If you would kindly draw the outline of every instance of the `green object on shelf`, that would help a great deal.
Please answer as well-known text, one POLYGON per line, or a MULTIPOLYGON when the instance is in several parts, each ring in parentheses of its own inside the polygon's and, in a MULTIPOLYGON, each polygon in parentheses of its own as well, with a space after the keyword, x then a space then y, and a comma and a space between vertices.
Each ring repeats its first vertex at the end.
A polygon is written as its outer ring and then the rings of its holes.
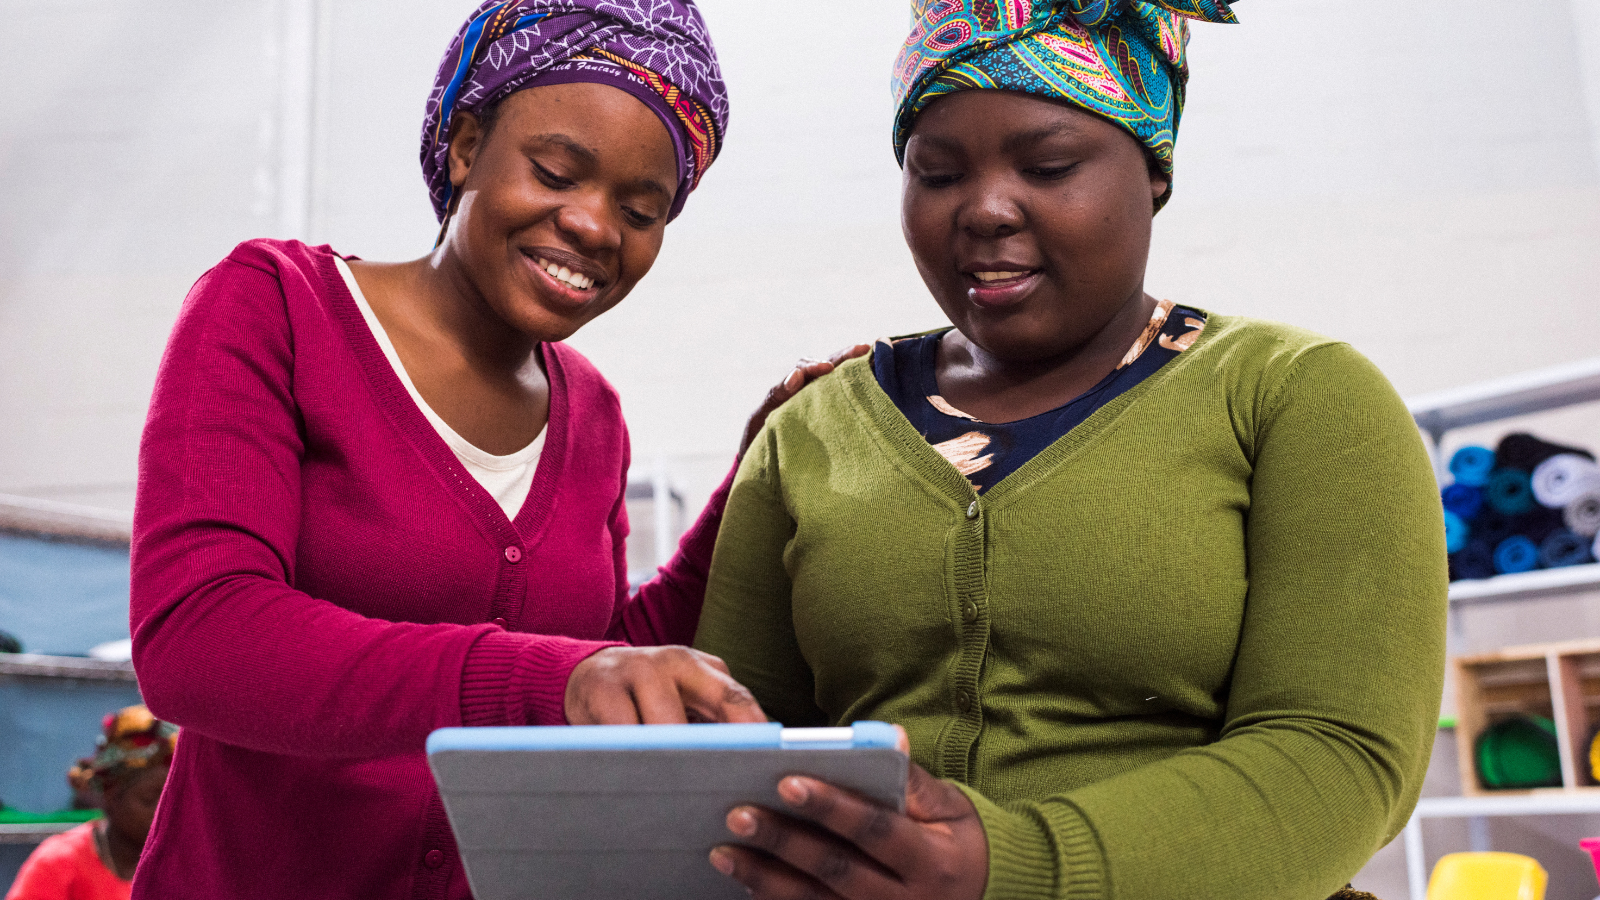
POLYGON ((1558 787, 1562 784, 1558 741, 1554 722, 1547 718, 1534 716, 1521 716, 1501 721, 1485 730, 1478 740, 1475 753, 1479 778, 1486 789, 1521 789, 1541 787, 1558 787))
POLYGON ((46 813, 30 813, 10 807, 0 807, 0 824, 49 824, 69 822, 83 822, 98 819, 103 815, 99 809, 74 810, 63 810, 46 813))
POLYGON ((1439 718, 1438 725, 1438 729, 1452 729, 1456 727, 1458 722, 1457 718, 1453 716, 1448 716, 1439 718))

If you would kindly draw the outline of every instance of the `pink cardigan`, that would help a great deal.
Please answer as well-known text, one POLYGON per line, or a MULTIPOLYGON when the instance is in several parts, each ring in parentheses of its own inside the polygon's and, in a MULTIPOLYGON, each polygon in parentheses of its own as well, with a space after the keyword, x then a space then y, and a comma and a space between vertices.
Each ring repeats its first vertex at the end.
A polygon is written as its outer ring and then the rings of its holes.
POLYGON ((582 356, 560 343, 542 347, 552 393, 546 444, 527 503, 513 522, 462 467, 410 398, 362 318, 326 247, 262 240, 242 244, 191 289, 165 352, 141 445, 132 562, 131 616, 139 687, 155 715, 183 726, 176 759, 133 890, 142 898, 465 898, 469 890, 423 751, 425 737, 440 726, 563 724, 565 682, 576 663, 615 641, 688 644, 693 636, 727 486, 726 481, 659 576, 630 599, 625 571, 627 436, 616 392, 582 356))

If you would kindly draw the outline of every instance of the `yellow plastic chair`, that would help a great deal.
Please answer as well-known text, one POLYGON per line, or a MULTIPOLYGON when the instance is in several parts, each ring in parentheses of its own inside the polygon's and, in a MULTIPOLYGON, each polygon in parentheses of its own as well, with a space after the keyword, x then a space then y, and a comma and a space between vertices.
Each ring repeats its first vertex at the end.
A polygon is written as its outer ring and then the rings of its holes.
POLYGON ((1432 872, 1427 891, 1427 900, 1544 900, 1548 874, 1535 859, 1518 854, 1495 852, 1464 852, 1446 855, 1439 860, 1432 872))

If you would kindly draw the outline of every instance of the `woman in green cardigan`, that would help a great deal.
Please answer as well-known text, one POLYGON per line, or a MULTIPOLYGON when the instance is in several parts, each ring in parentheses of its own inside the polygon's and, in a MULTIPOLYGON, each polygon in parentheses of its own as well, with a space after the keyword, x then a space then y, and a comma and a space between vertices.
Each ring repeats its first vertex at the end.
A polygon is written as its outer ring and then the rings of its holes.
POLYGON ((1441 691, 1447 582, 1441 508, 1424 448, 1403 404, 1381 374, 1350 347, 1294 328, 1157 301, 1143 290, 1152 216, 1171 194, 1172 146, 1186 79, 1184 16, 1232 21, 1221 0, 1002 2, 927 0, 897 71, 905 233, 922 276, 953 328, 880 344, 774 414, 745 458, 727 508, 696 646, 722 657, 772 717, 794 727, 879 719, 903 725, 915 765, 905 816, 883 811, 809 778, 785 778, 779 796, 822 829, 770 810, 742 807, 729 814, 730 841, 710 861, 761 898, 1197 898, 1317 900, 1334 893, 1406 824, 1427 765, 1441 691))

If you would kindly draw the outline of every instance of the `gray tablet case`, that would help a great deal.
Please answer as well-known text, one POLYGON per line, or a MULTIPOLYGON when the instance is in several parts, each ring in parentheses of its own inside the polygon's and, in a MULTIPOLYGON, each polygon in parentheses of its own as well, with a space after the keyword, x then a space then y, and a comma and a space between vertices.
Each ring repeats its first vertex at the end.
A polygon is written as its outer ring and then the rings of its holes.
POLYGON ((810 774, 903 812, 908 758, 896 749, 896 730, 881 722, 863 722, 847 728, 785 729, 779 724, 441 729, 429 737, 427 749, 475 898, 487 900, 745 900, 744 889, 709 866, 708 853, 715 846, 733 841, 723 822, 732 807, 752 803, 783 811, 775 786, 785 774, 810 774))

